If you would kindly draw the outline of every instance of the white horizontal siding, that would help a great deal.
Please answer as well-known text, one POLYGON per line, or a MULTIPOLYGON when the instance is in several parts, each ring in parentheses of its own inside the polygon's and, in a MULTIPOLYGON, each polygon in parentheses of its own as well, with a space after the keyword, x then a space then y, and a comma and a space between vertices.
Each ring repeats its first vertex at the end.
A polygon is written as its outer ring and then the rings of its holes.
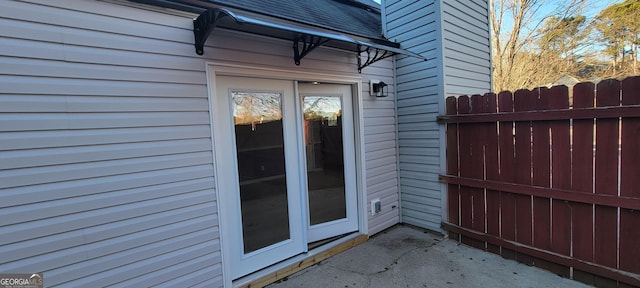
POLYGON ((164 12, 160 9, 142 9, 98 1, 28 0, 0 2, 0 114, 0 235, 0 271, 44 272, 48 287, 107 286, 171 286, 220 287, 223 283, 219 233, 205 70, 207 60, 240 65, 259 65, 277 69, 326 74, 361 75, 363 81, 364 131, 367 199, 382 198, 383 212, 374 216, 367 213, 370 235, 399 222, 398 166, 393 61, 388 59, 373 64, 358 74, 355 53, 320 47, 304 58, 300 67, 293 63, 290 42, 216 29, 207 42, 203 56, 196 55, 193 45, 192 18, 196 15, 164 12), (368 96, 368 79, 382 80, 389 85, 390 97, 378 98, 368 96))
POLYGON ((479 94, 483 94, 490 91, 491 83, 491 74, 490 43, 489 39, 490 32, 488 19, 489 9, 488 1, 484 0, 469 1, 447 0, 442 3, 443 19, 443 36, 444 54, 445 96, 453 96, 479 94))
POLYGON ((363 95, 364 115, 364 131, 366 170, 367 200, 366 205, 368 221, 368 229, 370 236, 400 222, 398 173, 397 160, 397 140, 395 106, 395 88, 393 82, 393 62, 389 60, 383 60, 380 64, 386 69, 382 73, 387 76, 377 75, 366 75, 369 71, 365 68, 363 72, 363 81, 366 91, 363 95), (369 96, 368 87, 369 79, 380 80, 391 85, 388 88, 390 92, 388 97, 380 98, 369 96), (371 215, 370 206, 370 200, 380 198, 382 211, 375 215, 371 215))
POLYGON ((177 279, 195 286, 205 282, 214 287, 222 285, 222 272, 211 146, 211 137, 204 61, 193 53, 191 23, 189 18, 136 9, 97 1, 2 1, 0 7, 0 88, 0 208, 0 270, 26 273, 37 271, 44 272, 47 287, 105 286, 162 286, 177 279))
POLYGON ((410 49, 428 58, 428 62, 422 62, 406 57, 398 59, 396 68, 397 82, 397 102, 401 198, 403 222, 434 230, 439 231, 445 201, 437 175, 444 171, 441 146, 443 133, 441 129, 436 123, 436 117, 442 113, 445 95, 485 92, 490 86, 490 71, 488 15, 488 5, 486 1, 479 0, 471 1, 409 1, 391 0, 386 2, 387 36, 399 42, 403 48, 410 49))
POLYGON ((409 58, 400 58, 397 62, 396 73, 399 152, 400 185, 401 193, 402 222, 434 230, 439 230, 440 222, 440 205, 433 205, 424 210, 426 199, 440 199, 440 191, 437 178, 439 171, 439 127, 434 124, 439 111, 439 97, 442 97, 442 52, 440 30, 441 21, 440 4, 436 1, 386 1, 386 12, 388 36, 400 42, 403 47, 427 57, 430 61, 424 62, 409 58))

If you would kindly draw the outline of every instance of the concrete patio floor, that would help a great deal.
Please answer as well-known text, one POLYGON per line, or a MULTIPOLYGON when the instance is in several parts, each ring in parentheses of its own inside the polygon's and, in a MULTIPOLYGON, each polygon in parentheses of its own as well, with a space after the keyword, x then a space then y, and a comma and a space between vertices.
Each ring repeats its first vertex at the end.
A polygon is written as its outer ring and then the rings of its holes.
POLYGON ((427 232, 412 227, 399 225, 373 236, 367 242, 328 259, 268 286, 272 288, 301 287, 378 287, 382 288, 397 287, 572 287, 591 287, 538 268, 524 265, 512 260, 505 259, 497 255, 459 244, 440 235, 427 232))

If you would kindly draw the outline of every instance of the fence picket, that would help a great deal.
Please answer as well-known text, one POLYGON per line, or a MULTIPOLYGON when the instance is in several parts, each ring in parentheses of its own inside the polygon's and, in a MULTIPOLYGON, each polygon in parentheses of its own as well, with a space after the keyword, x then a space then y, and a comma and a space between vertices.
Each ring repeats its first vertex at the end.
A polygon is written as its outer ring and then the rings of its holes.
MULTIPOLYGON (((520 121, 515 123, 515 141, 514 146, 515 154, 515 183, 528 185, 532 185, 532 146, 531 121, 520 121)), ((516 241, 528 245, 532 245, 532 227, 532 219, 533 215, 532 206, 532 196, 520 195, 515 195, 516 209, 516 241)), ((535 110, 537 98, 532 91, 526 90, 519 90, 514 93, 514 112, 535 110)), ((523 254, 517 254, 517 260, 528 265, 533 265, 533 258, 523 254)))
MULTIPOLYGON (((459 130, 458 150, 459 156, 459 171, 461 177, 471 177, 473 173, 471 160, 473 156, 471 151, 472 147, 473 137, 472 138, 473 131, 472 127, 468 125, 460 125, 459 130)), ((465 228, 472 228, 473 224, 473 188, 465 186, 460 186, 460 225, 465 228)), ((458 114, 469 114, 471 110, 470 100, 468 96, 460 96, 458 99, 458 114)), ((473 245, 473 239, 466 236, 461 237, 463 243, 469 245, 473 245)))
MULTIPOLYGON (((550 124, 545 121, 536 121, 532 123, 532 185, 542 187, 550 187, 550 179, 551 175, 550 162, 550 124)), ((542 249, 549 250, 551 245, 551 209, 550 199, 545 197, 533 197, 533 246, 542 249)), ((532 96, 537 96, 536 107, 537 111, 548 110, 549 104, 550 90, 545 87, 534 89, 532 96), (534 94, 538 91, 538 95, 534 94)))
MULTIPOLYGON (((576 192, 593 193, 593 169, 594 147, 594 119, 574 119, 572 129, 572 143, 571 156, 572 160, 571 179, 571 189, 576 192)), ((583 261, 593 262, 594 225, 593 216, 594 205, 574 202, 568 204, 571 214, 571 234, 572 243, 568 243, 573 247, 572 256, 583 261)), ((586 82, 575 85, 573 91, 573 108, 593 108, 595 97, 595 84, 586 82)), ((593 284, 593 275, 579 270, 574 270, 574 278, 589 284, 593 284)))
MULTIPOLYGON (((452 175, 459 176, 458 155, 458 123, 448 123, 446 129, 447 144, 446 148, 447 168, 447 174, 452 175)), ((459 195, 461 186, 453 184, 447 184, 448 207, 448 216, 449 222, 456 225, 460 225, 459 205, 460 197, 459 195)), ((446 111, 447 115, 457 115, 457 97, 448 97, 446 100, 446 111)), ((459 239, 459 235, 454 233, 450 233, 450 237, 454 239, 459 239)))
MULTIPOLYGON (((471 157, 470 161, 471 165, 470 170, 468 175, 472 178, 479 179, 484 179, 484 148, 486 141, 486 133, 487 123, 476 123, 471 125, 471 157)), ((485 220, 486 216, 485 205, 485 194, 484 189, 477 188, 473 188, 469 190, 471 194, 471 200, 473 209, 472 222, 472 227, 475 231, 486 232, 485 220)), ((486 100, 484 96, 476 95, 471 95, 471 113, 476 114, 485 113, 485 104, 486 100)), ((474 240, 472 244, 475 248, 486 249, 486 242, 474 240)))
MULTIPOLYGON (((501 121, 499 124, 499 162, 500 180, 504 182, 513 182, 515 178, 514 137, 513 133, 514 127, 514 122, 508 121, 501 121)), ((500 192, 500 213, 501 237, 507 240, 516 241, 516 226, 515 217, 516 210, 515 199, 516 194, 505 192, 500 192)), ((513 94, 508 91, 498 93, 498 112, 513 112, 513 94)), ((515 252, 508 249, 502 249, 501 254, 504 258, 515 259, 515 252)))
MULTIPOLYGON (((620 182, 620 195, 629 197, 640 198, 640 179, 638 172, 640 168, 640 118, 622 118, 621 125, 621 131, 620 182)), ((637 243, 640 238, 640 229, 637 228, 640 223, 640 211, 625 209, 621 209, 620 214, 620 224, 619 261, 620 269, 635 273, 640 274, 640 245, 637 243)), ((633 77, 624 80, 622 83, 622 105, 640 105, 640 77, 633 77)))
MULTIPOLYGON (((551 148, 551 187, 562 189, 571 189, 571 163, 570 120, 549 121, 551 148)), ((550 250, 560 254, 570 256, 571 252, 571 211, 565 201, 553 199, 551 202, 551 217, 550 250)), ((569 109, 569 95, 567 86, 557 86, 550 89, 549 104, 549 109, 569 109)), ((549 265, 548 269, 566 277, 570 276, 569 268, 556 265, 549 265)))
MULTIPOLYGON (((486 179, 496 181, 500 180, 498 150, 499 152, 498 139, 498 128, 497 123, 486 123, 485 154, 485 163, 486 179)), ((500 192, 496 190, 487 189, 486 194, 486 226, 487 234, 500 237, 500 192)), ((484 96, 485 102, 484 112, 489 113, 496 113, 497 109, 497 95, 493 93, 488 93, 484 96)), ((495 245, 487 244, 487 250, 494 253, 499 254, 501 249, 495 245)))
MULTIPOLYGON (((621 141, 621 170, 620 195, 631 197, 640 198, 640 178, 638 172, 640 169, 640 146, 640 118, 622 118, 621 141)), ((640 76, 626 79, 622 82, 622 91, 621 98, 622 106, 636 105, 640 105, 640 76)))
MULTIPOLYGON (((595 194, 618 195, 618 167, 619 119, 596 119, 595 176, 595 194)), ((610 207, 600 205, 596 205, 595 210, 595 248, 594 261, 599 264, 614 268, 617 268, 617 228, 618 208, 610 207)), ((620 81, 612 79, 599 82, 596 87, 596 107, 620 106, 620 81)))

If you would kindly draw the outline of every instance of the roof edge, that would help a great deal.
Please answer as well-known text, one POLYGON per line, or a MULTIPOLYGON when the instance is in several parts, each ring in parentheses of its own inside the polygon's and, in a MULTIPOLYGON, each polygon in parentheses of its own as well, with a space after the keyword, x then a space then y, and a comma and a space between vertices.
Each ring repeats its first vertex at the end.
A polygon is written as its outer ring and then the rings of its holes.
MULTIPOLYGON (((311 26, 329 30, 346 34, 363 38, 371 42, 383 45, 394 46, 396 43, 386 39, 383 35, 379 35, 379 38, 372 38, 366 35, 358 34, 333 28, 328 26, 307 22, 297 19, 277 16, 268 14, 263 11, 258 11, 235 5, 228 5, 219 3, 214 0, 209 1, 205 0, 129 0, 129 1, 156 6, 200 14, 204 11, 210 8, 223 7, 227 7, 257 14, 278 19, 311 26)), ((334 0, 342 3, 370 10, 376 13, 380 13, 379 8, 370 6, 357 0, 334 0)))

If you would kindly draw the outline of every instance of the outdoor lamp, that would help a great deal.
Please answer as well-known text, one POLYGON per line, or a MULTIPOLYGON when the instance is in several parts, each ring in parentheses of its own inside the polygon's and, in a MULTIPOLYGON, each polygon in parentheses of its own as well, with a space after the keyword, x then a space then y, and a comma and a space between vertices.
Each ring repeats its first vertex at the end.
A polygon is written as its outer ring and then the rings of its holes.
POLYGON ((389 86, 388 85, 382 81, 376 80, 370 80, 370 94, 371 96, 380 97, 387 97, 388 95, 388 89, 384 88, 389 86))

